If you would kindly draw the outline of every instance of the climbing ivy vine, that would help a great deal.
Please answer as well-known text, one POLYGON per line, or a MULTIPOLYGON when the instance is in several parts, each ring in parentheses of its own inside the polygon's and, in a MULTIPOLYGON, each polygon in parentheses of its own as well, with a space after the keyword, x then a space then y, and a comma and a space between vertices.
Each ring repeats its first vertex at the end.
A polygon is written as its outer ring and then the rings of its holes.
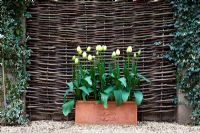
POLYGON ((177 89, 179 89, 186 94, 187 100, 188 98, 189 103, 193 109, 192 112, 192 119, 194 120, 194 124, 200 124, 200 1, 198 0, 171 0, 171 1, 173 5, 175 14, 174 14, 176 19, 175 24, 176 31, 174 34, 174 40, 170 46, 170 51, 168 55, 166 56, 167 58, 175 63, 177 67, 177 89))
POLYGON ((29 64, 30 51, 26 44, 27 39, 23 37, 25 37, 25 32, 24 28, 23 23, 24 18, 30 16, 26 11, 27 7, 31 2, 27 0, 0 0, 0 13, 1 11, 0 18, 0 50, 1 48, 0 54, 2 67, 4 67, 4 71, 5 75, 4 74, 5 82, 1 84, 5 84, 6 92, 5 90, 6 99, 4 99, 4 107, 1 108, 0 113, 0 123, 9 124, 13 125, 14 124, 25 124, 27 121, 26 116, 24 112, 24 104, 22 98, 26 88, 27 88, 27 80, 29 79, 29 75, 26 71, 26 65, 29 64))

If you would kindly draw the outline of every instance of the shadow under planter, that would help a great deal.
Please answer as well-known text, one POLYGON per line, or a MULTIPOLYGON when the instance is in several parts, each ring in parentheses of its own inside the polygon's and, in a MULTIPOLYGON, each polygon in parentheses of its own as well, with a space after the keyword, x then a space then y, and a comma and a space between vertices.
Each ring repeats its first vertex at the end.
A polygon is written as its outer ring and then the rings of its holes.
POLYGON ((76 102, 75 119, 75 123, 78 124, 122 124, 133 125, 137 125, 137 105, 133 102, 126 102, 119 106, 117 106, 115 102, 109 101, 108 103, 108 107, 106 110, 101 104, 97 104, 96 101, 78 101, 76 102))

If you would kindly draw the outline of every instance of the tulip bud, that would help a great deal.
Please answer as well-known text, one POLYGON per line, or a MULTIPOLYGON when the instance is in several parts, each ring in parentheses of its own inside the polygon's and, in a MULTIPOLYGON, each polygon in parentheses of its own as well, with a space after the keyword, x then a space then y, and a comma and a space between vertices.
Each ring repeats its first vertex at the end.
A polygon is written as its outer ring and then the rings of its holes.
POLYGON ((75 61, 76 57, 77 56, 73 56, 72 59, 72 61, 75 61))
POLYGON ((137 53, 134 53, 134 57, 135 59, 137 55, 135 54, 137 53))
POLYGON ((96 55, 99 55, 99 52, 97 50, 96 55))
POLYGON ((82 56, 85 60, 87 57, 87 53, 84 51, 82 55, 82 56))
POLYGON ((99 51, 103 51, 103 48, 100 44, 99 51))
POLYGON ((132 46, 128 46, 128 47, 126 51, 127 53, 131 53, 132 51, 132 46))
POLYGON ((97 45, 96 47, 96 51, 100 51, 101 47, 101 45, 97 45))
POLYGON ((79 52, 78 50, 78 54, 81 55, 82 53, 82 51, 81 48, 79 52))
POLYGON ((116 55, 119 56, 120 54, 120 50, 118 48, 116 51, 116 55))
POLYGON ((87 52, 90 52, 91 51, 91 47, 89 47, 91 46, 87 47, 87 52))
POLYGON ((92 56, 93 59, 95 59, 95 56, 92 56))
POLYGON ((82 51, 80 46, 77 47, 77 52, 80 53, 78 52, 82 51))
POLYGON ((75 64, 78 64, 79 63, 79 59, 77 58, 75 58, 75 64))
POLYGON ((103 51, 106 51, 107 50, 107 46, 105 45, 102 46, 103 51))
POLYGON ((141 50, 139 50, 138 53, 138 55, 141 55, 141 50))
POLYGON ((112 56, 112 58, 115 58, 116 57, 116 53, 117 52, 113 51, 112 56))
POLYGON ((90 55, 88 55, 88 60, 91 61, 92 61, 92 56, 90 55))

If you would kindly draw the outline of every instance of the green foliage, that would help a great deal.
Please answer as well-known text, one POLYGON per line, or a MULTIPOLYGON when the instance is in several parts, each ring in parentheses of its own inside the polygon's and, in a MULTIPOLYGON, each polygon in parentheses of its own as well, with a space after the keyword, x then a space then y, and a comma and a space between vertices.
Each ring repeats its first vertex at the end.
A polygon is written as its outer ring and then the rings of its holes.
MULTIPOLYGON (((120 67, 119 60, 120 51, 118 50, 113 52, 112 57, 113 63, 109 63, 109 70, 107 70, 107 65, 105 61, 105 51, 108 47, 98 45, 96 48, 96 57, 91 55, 85 56, 87 55, 84 51, 82 55, 83 59, 81 56, 82 51, 80 47, 76 47, 79 54, 76 58, 74 55, 73 60, 75 62, 74 69, 73 80, 67 84, 68 88, 64 96, 64 103, 62 107, 63 114, 66 116, 70 113, 73 108, 75 104, 74 100, 93 100, 93 95, 97 103, 103 104, 104 108, 108 108, 108 100, 114 100, 118 106, 129 100, 132 100, 134 97, 135 104, 140 105, 143 99, 143 95, 139 88, 139 84, 140 80, 142 80, 150 82, 148 79, 138 73, 137 68, 137 64, 139 56, 142 52, 140 51, 134 54, 134 58, 131 59, 132 55, 132 47, 129 48, 127 55, 127 60, 125 60, 123 68, 120 67), (75 93, 75 99, 67 99, 67 95, 70 93, 75 93), (134 61, 131 64, 130 61, 134 61)), ((91 51, 87 52, 91 54, 91 51)))
POLYGON ((25 36, 22 24, 23 18, 30 15, 26 12, 26 7, 29 5, 30 1, 24 0, 1 0, 0 3, 1 10, 0 19, 0 36, 1 34, 0 43, 0 50, 1 48, 0 55, 1 59, 5 59, 3 65, 5 66, 6 80, 6 101, 7 105, 6 107, 1 109, 0 114, 0 119, 2 123, 9 124, 25 124, 27 121, 26 117, 23 113, 23 107, 22 96, 24 92, 27 87, 27 81, 29 77, 27 72, 26 71, 26 66, 30 61, 29 62, 30 51, 27 47, 26 43, 26 39, 24 39, 24 35, 25 36))
POLYGON ((174 34, 174 40, 172 44, 170 45, 170 49, 171 49, 169 53, 166 57, 170 60, 174 61, 174 62, 177 66, 177 73, 178 71, 177 80, 177 88, 184 92, 186 95, 190 104, 193 108, 192 115, 193 120, 194 118, 194 124, 200 124, 200 69, 200 5, 199 0, 171 0, 174 7, 175 14, 176 20, 175 25, 176 31, 174 34))

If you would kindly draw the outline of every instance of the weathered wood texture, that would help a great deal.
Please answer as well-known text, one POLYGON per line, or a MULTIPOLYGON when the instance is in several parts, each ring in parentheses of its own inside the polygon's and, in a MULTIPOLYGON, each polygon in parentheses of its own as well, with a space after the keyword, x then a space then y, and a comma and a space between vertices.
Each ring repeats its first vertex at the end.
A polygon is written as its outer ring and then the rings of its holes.
MULTIPOLYGON (((135 51, 142 48, 142 56, 139 62, 139 71, 152 81, 151 85, 145 83, 141 84, 141 88, 144 94, 144 100, 143 104, 139 109, 139 119, 143 120, 172 121, 175 119, 176 108, 173 102, 176 96, 175 81, 175 67, 169 62, 162 58, 164 53, 169 50, 168 43, 170 43, 173 37, 171 33, 174 29, 174 25, 173 14, 169 4, 162 0, 155 2, 144 0, 124 2, 102 1, 60 1, 56 2, 52 1, 45 1, 41 0, 36 2, 37 3, 28 10, 32 13, 32 18, 27 20, 27 33, 31 38, 28 44, 32 51, 31 60, 31 64, 28 68, 31 78, 26 98, 27 100, 27 111, 31 119, 63 119, 61 111, 61 107, 63 100, 63 96, 66 89, 66 82, 70 81, 72 74, 72 63, 71 58, 77 45, 84 46, 93 46, 99 44, 104 44, 108 46, 108 51, 105 56, 110 56, 111 52, 117 48, 124 50, 128 46, 133 46, 135 51), (158 41, 162 42, 161 43, 160 47, 153 44, 158 41)), ((74 119, 74 114, 72 113, 68 119, 74 119)), ((69 99, 73 97, 73 95, 69 95, 69 99)))

